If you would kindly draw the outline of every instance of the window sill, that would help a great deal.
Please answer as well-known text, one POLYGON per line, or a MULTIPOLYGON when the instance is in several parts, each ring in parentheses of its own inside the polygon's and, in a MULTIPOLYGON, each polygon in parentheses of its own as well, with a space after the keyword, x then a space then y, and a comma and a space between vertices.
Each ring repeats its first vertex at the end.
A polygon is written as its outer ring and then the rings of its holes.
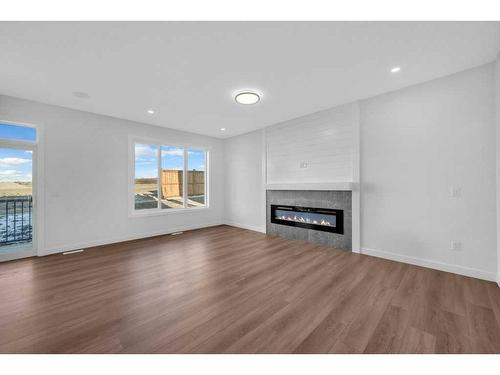
POLYGON ((204 211, 210 210, 210 207, 195 207, 191 208, 171 209, 148 209, 140 210, 129 212, 128 218, 138 218, 154 216, 160 216, 174 214, 188 213, 204 211))

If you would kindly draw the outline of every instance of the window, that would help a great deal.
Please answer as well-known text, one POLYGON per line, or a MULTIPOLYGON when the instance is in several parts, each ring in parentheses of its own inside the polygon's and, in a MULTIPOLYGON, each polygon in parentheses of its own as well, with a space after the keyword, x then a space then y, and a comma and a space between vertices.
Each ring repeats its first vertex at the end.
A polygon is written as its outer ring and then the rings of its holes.
POLYGON ((155 144, 134 143, 134 209, 146 212, 165 212, 169 210, 176 209, 203 208, 207 206, 207 150, 155 144))
POLYGON ((205 205, 205 154, 204 150, 198 150, 190 149, 188 152, 188 200, 188 207, 197 207, 205 205))
POLYGON ((7 140, 21 141, 36 142, 37 138, 36 132, 36 128, 26 126, 22 126, 4 123, 0 123, 0 139, 7 140))
POLYGON ((135 209, 143 209, 158 208, 158 145, 135 144, 135 174, 134 187, 135 209))
POLYGON ((167 146, 161 146, 161 184, 162 202, 161 206, 163 209, 180 208, 184 207, 183 175, 184 167, 184 151, 182 148, 167 146))
POLYGON ((20 254, 28 249, 32 249, 31 245, 34 231, 35 219, 33 203, 34 187, 34 183, 36 152, 37 128, 0 122, 0 248, 0 260, 8 259, 5 249, 12 249, 12 253, 20 254), (10 245, 16 246, 11 248, 10 245))

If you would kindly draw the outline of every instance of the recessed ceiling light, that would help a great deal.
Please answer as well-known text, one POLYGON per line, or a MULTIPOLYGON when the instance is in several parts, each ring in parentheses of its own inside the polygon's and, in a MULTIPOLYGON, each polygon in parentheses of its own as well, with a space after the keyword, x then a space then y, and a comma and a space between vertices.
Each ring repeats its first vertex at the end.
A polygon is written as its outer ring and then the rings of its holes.
POLYGON ((391 69, 391 73, 396 73, 400 71, 402 69, 398 66, 395 67, 394 67, 391 69))
POLYGON ((220 131, 224 132, 225 130, 226 132, 226 128, 222 127, 221 129, 220 127, 220 131))
POLYGON ((150 109, 146 111, 148 112, 146 113, 153 114, 156 112, 154 110, 150 109))
POLYGON ((260 101, 260 97, 257 93, 249 91, 244 91, 246 92, 241 92, 236 95, 235 97, 235 101, 240 104, 248 105, 255 104, 260 101))
POLYGON ((85 92, 76 91, 72 93, 73 95, 74 96, 81 99, 86 99, 90 98, 89 94, 85 92))

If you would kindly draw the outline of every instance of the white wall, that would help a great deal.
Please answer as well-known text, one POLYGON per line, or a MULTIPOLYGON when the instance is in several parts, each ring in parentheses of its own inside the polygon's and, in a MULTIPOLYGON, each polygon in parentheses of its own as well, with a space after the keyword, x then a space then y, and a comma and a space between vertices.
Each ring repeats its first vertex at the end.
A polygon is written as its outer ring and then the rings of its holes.
POLYGON ((361 220, 363 252, 494 280, 497 269, 496 245, 495 148, 495 136, 492 64, 363 101, 361 105, 361 155, 362 211, 361 220), (451 240, 462 241, 461 251, 450 250, 451 240), (460 197, 451 198, 451 187, 460 188, 460 197))
POLYGON ((225 140, 225 192, 226 196, 225 213, 225 221, 227 224, 258 231, 265 232, 265 202, 264 179, 264 170, 263 159, 264 145, 263 130, 260 130, 235 137, 230 138, 225 140))
POLYGON ((141 237, 221 223, 224 210, 224 196, 223 145, 221 140, 163 128, 28 101, 0 95, 0 120, 37 124, 43 127, 45 189, 43 218, 45 229, 44 241, 38 253, 42 254, 141 237), (128 218, 128 171, 129 149, 128 144, 130 135, 151 138, 167 142, 192 144, 210 149, 210 208, 206 210, 177 213, 151 217, 128 218))
POLYGON ((267 159, 267 184, 292 183, 311 183, 353 181, 354 128, 353 123, 357 121, 358 108, 356 104, 348 104, 312 114, 271 126, 266 129, 267 159))

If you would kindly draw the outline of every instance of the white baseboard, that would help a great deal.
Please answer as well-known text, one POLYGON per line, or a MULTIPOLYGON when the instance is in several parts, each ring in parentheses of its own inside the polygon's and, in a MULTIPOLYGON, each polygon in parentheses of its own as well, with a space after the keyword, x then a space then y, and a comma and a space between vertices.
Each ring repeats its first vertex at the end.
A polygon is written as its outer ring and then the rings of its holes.
POLYGON ((366 248, 361 248, 361 254, 387 259, 400 262, 448 272, 490 281, 497 281, 497 276, 495 273, 473 268, 466 267, 458 265, 446 263, 399 254, 385 251, 366 248))
POLYGON ((223 224, 227 225, 240 228, 258 232, 266 234, 266 229, 262 227, 256 226, 251 226, 249 225, 232 222, 226 222, 223 224))
POLYGON ((220 225, 223 223, 218 222, 216 223, 211 223, 200 225, 187 226, 176 228, 167 229, 160 231, 151 232, 122 237, 103 240, 99 240, 69 245, 64 245, 47 248, 42 251, 38 251, 38 256, 43 256, 65 252, 80 249, 82 249, 122 242, 157 236, 170 234, 176 232, 205 228, 220 225))

